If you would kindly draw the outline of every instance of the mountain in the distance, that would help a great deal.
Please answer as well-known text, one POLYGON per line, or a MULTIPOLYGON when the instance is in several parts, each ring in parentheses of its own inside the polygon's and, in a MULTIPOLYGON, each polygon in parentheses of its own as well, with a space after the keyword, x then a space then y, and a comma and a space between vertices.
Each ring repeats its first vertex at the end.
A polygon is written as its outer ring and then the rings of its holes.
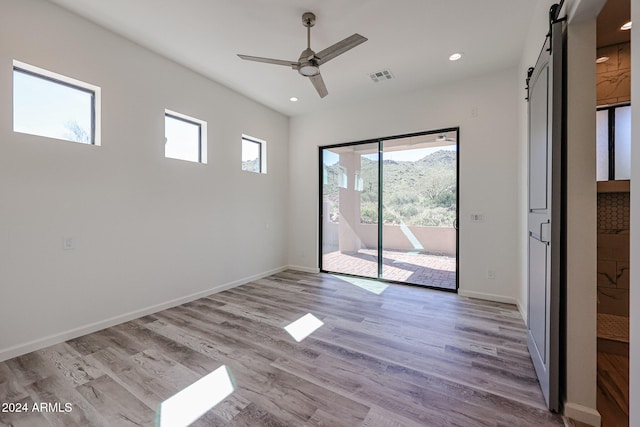
MULTIPOLYGON (((384 160, 382 166, 384 187, 383 192, 383 221, 387 224, 398 224, 430 226, 451 226, 455 218, 456 208, 456 170, 457 152, 450 150, 439 150, 415 161, 384 160)), ((360 200, 361 222, 366 223, 376 223, 378 214, 378 162, 362 156, 359 174, 361 181, 358 185, 361 189, 360 200)), ((338 179, 341 171, 337 163, 329 166, 325 166, 323 191, 325 200, 331 202, 332 210, 337 212, 339 196, 338 179)), ((348 180, 347 185, 353 189, 354 183, 348 180)), ((353 175, 349 173, 349 179, 354 180, 353 175)))

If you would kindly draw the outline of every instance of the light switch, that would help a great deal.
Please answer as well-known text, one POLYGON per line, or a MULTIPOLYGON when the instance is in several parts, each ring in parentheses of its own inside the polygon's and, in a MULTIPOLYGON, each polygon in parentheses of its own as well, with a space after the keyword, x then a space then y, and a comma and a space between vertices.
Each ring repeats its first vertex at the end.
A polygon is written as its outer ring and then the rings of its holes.
POLYGON ((478 213, 474 213, 470 214, 471 223, 472 222, 484 222, 484 214, 482 213, 476 212, 478 213))

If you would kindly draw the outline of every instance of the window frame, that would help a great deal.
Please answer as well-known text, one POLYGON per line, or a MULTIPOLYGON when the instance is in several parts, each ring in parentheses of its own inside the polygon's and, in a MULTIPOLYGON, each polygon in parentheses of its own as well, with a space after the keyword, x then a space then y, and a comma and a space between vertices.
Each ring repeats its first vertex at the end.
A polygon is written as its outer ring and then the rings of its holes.
POLYGON ((164 158, 169 159, 187 161, 192 163, 205 164, 207 163, 207 122, 203 120, 177 112, 173 110, 165 109, 164 117, 165 121, 165 149, 164 158), (198 152, 197 161, 182 158, 168 157, 166 154, 166 119, 169 118, 183 122, 188 124, 198 126, 198 152))
POLYGON ((17 60, 13 60, 12 75, 12 96, 15 97, 15 81, 14 76, 16 72, 79 91, 90 95, 91 103, 90 116, 91 120, 90 133, 90 143, 85 143, 64 138, 19 131, 15 131, 15 111, 14 104, 15 100, 12 100, 12 128, 13 132, 36 136, 39 137, 71 142, 86 145, 101 146, 101 88, 95 85, 70 77, 38 67, 17 60))
MULTIPOLYGON (((241 171, 263 174, 267 174, 267 168, 266 155, 267 157, 266 148, 266 141, 244 134, 242 134, 241 140, 241 144, 243 144, 245 141, 257 144, 259 148, 258 151, 259 151, 258 164, 259 170, 255 171, 244 169, 241 171)), ((242 150, 244 149, 244 145, 240 145, 242 150)))

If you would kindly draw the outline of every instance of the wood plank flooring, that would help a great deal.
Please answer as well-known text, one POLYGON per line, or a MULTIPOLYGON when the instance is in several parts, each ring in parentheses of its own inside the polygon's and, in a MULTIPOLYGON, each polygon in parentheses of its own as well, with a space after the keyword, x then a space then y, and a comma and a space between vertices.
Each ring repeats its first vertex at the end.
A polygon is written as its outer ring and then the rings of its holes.
POLYGON ((198 419, 194 426, 477 426, 563 426, 562 418, 547 411, 527 350, 524 323, 514 306, 464 298, 454 294, 392 284, 380 296, 334 276, 286 271, 224 292, 0 363, 0 403, 26 404, 27 412, 0 412, 0 426, 153 426, 161 402, 225 364, 236 384, 233 393, 198 419), (309 312, 325 324, 299 343, 295 341, 283 328, 309 312), (31 409, 42 402, 50 406, 41 412, 31 409))
POLYGON ((597 408, 601 415, 602 419, 602 427, 629 427, 629 368, 628 345, 626 354, 621 355, 602 351, 598 351, 597 358, 598 371, 597 372, 597 408))

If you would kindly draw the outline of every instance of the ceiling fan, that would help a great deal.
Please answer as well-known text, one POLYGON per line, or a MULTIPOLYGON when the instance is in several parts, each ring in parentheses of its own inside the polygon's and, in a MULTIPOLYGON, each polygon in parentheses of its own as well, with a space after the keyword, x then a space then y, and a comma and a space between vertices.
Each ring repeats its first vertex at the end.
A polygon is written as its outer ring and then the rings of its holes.
POLYGON ((349 50, 368 40, 368 39, 356 33, 333 45, 317 53, 310 48, 310 29, 315 25, 316 17, 312 12, 307 12, 302 15, 302 23, 307 29, 307 47, 300 55, 298 61, 292 61, 282 60, 238 54, 241 59, 278 65, 289 66, 293 69, 298 71, 302 76, 308 77, 321 98, 324 98, 328 93, 326 86, 320 73, 319 66, 349 50))

